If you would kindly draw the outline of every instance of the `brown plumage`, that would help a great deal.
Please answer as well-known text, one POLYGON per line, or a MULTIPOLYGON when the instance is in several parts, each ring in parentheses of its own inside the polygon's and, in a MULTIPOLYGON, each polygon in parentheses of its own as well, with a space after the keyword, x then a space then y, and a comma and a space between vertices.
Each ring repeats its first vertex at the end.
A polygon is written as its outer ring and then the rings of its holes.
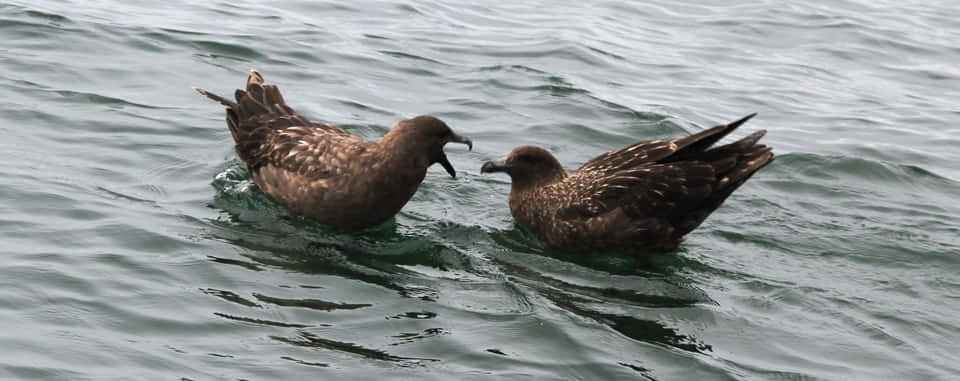
POLYGON ((447 142, 463 143, 472 148, 471 141, 454 133, 443 121, 431 116, 423 116, 401 121, 377 142, 365 141, 339 127, 308 120, 288 106, 275 85, 265 84, 260 73, 251 69, 245 90, 235 90, 235 102, 195 87, 200 93, 226 106, 226 120, 234 140, 236 153, 245 164, 256 185, 266 193, 286 205, 294 212, 331 226, 346 228, 361 228, 378 224, 395 215, 412 196, 425 176, 427 168, 434 163, 439 163, 455 178, 455 171, 442 150, 447 142))
POLYGON ((736 189, 758 170, 773 160, 772 148, 757 143, 766 130, 758 131, 736 142, 716 147, 710 147, 756 114, 752 114, 730 124, 718 126, 679 139, 642 141, 621 149, 605 153, 587 162, 576 171, 569 175, 554 157, 544 149, 533 146, 522 146, 515 149, 504 159, 485 163, 480 172, 506 172, 512 179, 509 205, 516 222, 549 245, 562 250, 575 252, 613 250, 634 252, 645 256, 675 249, 683 236, 698 226, 736 189))

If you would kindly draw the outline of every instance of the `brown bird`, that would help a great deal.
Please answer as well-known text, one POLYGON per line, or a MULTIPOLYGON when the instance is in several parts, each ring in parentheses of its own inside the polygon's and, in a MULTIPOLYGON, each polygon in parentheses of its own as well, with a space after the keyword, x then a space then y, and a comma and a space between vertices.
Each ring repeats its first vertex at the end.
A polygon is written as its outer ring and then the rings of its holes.
POLYGON ((506 172, 512 181, 509 203, 511 212, 517 223, 551 246, 565 251, 576 252, 613 250, 631 252, 647 256, 675 249, 683 236, 698 226, 736 189, 758 170, 773 160, 772 148, 756 143, 767 131, 761 130, 733 143, 716 147, 710 147, 756 114, 752 114, 729 124, 717 126, 686 137, 665 141, 661 140, 641 141, 621 149, 605 153, 587 162, 576 171, 568 174, 554 156, 544 149, 533 146, 516 147, 505 159, 487 162, 481 167, 481 173, 506 172))
POLYGON ((226 106, 226 121, 234 139, 236 153, 245 164, 256 185, 266 193, 286 205, 294 212, 334 227, 359 228, 376 225, 395 215, 413 195, 424 178, 428 167, 437 162, 454 178, 457 174, 442 149, 447 142, 464 143, 472 150, 472 141, 456 134, 441 120, 432 116, 421 116, 401 121, 377 142, 367 141, 336 126, 308 120, 288 106, 275 85, 265 84, 260 73, 252 69, 247 79, 246 90, 235 90, 235 102, 195 87, 198 92, 226 106))

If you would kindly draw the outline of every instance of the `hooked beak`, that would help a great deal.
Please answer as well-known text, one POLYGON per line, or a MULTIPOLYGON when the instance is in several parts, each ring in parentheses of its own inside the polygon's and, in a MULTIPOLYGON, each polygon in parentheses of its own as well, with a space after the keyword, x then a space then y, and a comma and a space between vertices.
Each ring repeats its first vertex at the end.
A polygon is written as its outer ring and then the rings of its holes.
POLYGON ((468 150, 472 151, 472 141, 468 138, 462 136, 455 133, 451 133, 452 135, 450 142, 459 143, 464 144, 468 146, 468 150))
POLYGON ((481 174, 485 173, 502 172, 506 172, 510 167, 510 165, 506 163, 506 159, 499 159, 501 160, 488 161, 483 164, 481 168, 481 174))
MULTIPOLYGON (((456 172, 452 165, 445 154, 441 149, 441 153, 439 159, 437 160, 448 173, 452 178, 456 178, 456 172)), ((468 138, 462 136, 451 132, 451 138, 449 142, 459 143, 464 144, 468 146, 468 150, 472 150, 472 141, 468 138)))

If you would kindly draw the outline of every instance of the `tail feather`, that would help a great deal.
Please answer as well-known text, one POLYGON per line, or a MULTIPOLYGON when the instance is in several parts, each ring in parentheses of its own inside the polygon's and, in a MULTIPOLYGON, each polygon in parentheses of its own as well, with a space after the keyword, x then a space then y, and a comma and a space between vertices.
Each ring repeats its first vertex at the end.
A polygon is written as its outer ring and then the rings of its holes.
MULTIPOLYGON (((241 131, 245 129, 253 129, 263 126, 264 123, 245 123, 245 121, 253 119, 265 122, 264 115, 276 116, 295 115, 294 110, 286 104, 277 86, 263 84, 264 80, 262 75, 255 70, 250 70, 245 89, 237 89, 234 94, 235 102, 201 88, 193 87, 199 93, 228 107, 227 112, 227 122, 238 144, 240 143, 244 136, 253 131, 241 131)), ((307 124, 306 120, 296 115, 298 123, 307 124)), ((270 122, 265 124, 269 127, 270 122)))
POLYGON ((759 130, 735 142, 721 146, 712 148, 706 151, 706 154, 726 154, 743 151, 749 149, 755 145, 767 132, 766 130, 759 130))
POLYGON ((755 146, 753 150, 741 156, 739 165, 725 174, 721 181, 721 190, 724 186, 737 185, 732 188, 737 187, 748 179, 754 173, 771 162, 774 156, 771 148, 766 146, 755 146))
POLYGON ((753 133, 735 142, 710 149, 697 155, 691 151, 692 159, 707 162, 715 171, 717 179, 713 187, 713 193, 694 208, 673 217, 676 229, 673 236, 679 238, 696 228, 734 192, 759 170, 774 160, 774 155, 771 147, 756 143, 766 134, 765 129, 753 133))
POLYGON ((308 125, 309 121, 298 115, 286 104, 276 85, 264 85, 262 75, 255 70, 251 70, 248 76, 245 90, 237 89, 234 94, 235 101, 212 93, 201 88, 193 87, 199 93, 226 106, 226 121, 234 140, 237 153, 248 164, 252 162, 257 150, 271 130, 288 127, 294 124, 301 125, 308 125))
POLYGON ((251 70, 247 80, 246 89, 236 91, 235 96, 238 105, 237 112, 241 119, 254 118, 264 114, 287 115, 295 114, 294 110, 288 106, 276 85, 268 84, 264 84, 264 80, 261 74, 255 70, 251 70))
POLYGON ((194 90, 207 97, 222 104, 223 105, 228 107, 232 107, 236 106, 236 103, 225 98, 207 91, 207 90, 197 87, 193 87, 194 90))
POLYGON ((688 158, 695 160, 708 162, 713 166, 717 174, 722 174, 728 172, 736 165, 744 160, 743 155, 757 151, 757 147, 767 147, 762 145, 755 145, 766 133, 766 129, 755 132, 740 140, 729 144, 709 149, 705 152, 696 153, 691 153, 688 158))
POLYGON ((235 102, 200 88, 193 88, 201 94, 226 106, 226 121, 235 142, 235 148, 239 157, 250 166, 256 166, 258 154, 265 140, 275 131, 296 126, 315 128, 326 132, 340 134, 348 134, 348 132, 338 127, 322 123, 313 122, 298 114, 290 107, 286 103, 277 86, 270 84, 264 84, 263 76, 255 70, 251 70, 248 76, 245 88, 236 90, 234 94, 235 102))
POLYGON ((752 118, 758 113, 752 113, 738 120, 727 124, 714 127, 700 132, 685 139, 692 142, 681 151, 688 151, 693 152, 704 151, 752 118))
POLYGON ((737 189, 742 185, 761 168, 773 161, 773 156, 772 151, 764 155, 765 159, 748 169, 744 168, 736 172, 735 177, 726 177, 726 185, 701 203, 699 207, 681 216, 677 216, 673 226, 675 226, 674 237, 678 239, 696 228, 711 214, 737 189), (730 181, 731 178, 736 178, 736 181, 730 181))
MULTIPOLYGON (((704 157, 705 152, 713 151, 719 148, 710 149, 711 146, 757 115, 755 112, 740 119, 725 125, 716 126, 681 139, 677 140, 677 146, 683 147, 663 162, 674 162, 687 160, 704 157)), ((740 141, 745 147, 755 143, 766 131, 759 131, 751 135, 746 139, 740 141), (753 139, 751 144, 749 139, 753 139)))

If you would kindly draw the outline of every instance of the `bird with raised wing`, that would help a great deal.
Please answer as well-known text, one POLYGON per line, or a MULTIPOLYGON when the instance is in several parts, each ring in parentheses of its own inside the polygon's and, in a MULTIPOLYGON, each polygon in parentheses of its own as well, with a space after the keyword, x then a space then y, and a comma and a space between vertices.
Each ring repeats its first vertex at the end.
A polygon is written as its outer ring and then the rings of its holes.
POLYGON ((289 107, 275 85, 265 84, 261 74, 251 69, 244 90, 236 90, 234 101, 198 88, 198 92, 226 106, 226 121, 234 140, 236 154, 245 164, 255 184, 267 194, 284 204, 294 212, 330 226, 344 228, 361 228, 380 224, 395 215, 415 193, 431 165, 438 162, 454 178, 456 173, 443 150, 447 143, 462 143, 473 149, 471 140, 455 133, 441 119, 425 115, 401 121, 378 141, 367 141, 339 127, 309 120, 289 107))
POLYGON ((480 173, 504 172, 512 178, 509 206, 516 223, 552 247, 571 252, 608 251, 625 251, 648 257, 675 249, 683 236, 698 226, 733 192, 761 168, 770 163, 774 157, 771 147, 757 143, 766 131, 760 130, 732 143, 713 147, 715 143, 755 115, 755 113, 734 122, 714 127, 689 136, 670 140, 641 141, 624 148, 599 155, 569 174, 555 157, 545 150, 535 146, 523 146, 513 149, 505 159, 485 162, 480 173))

